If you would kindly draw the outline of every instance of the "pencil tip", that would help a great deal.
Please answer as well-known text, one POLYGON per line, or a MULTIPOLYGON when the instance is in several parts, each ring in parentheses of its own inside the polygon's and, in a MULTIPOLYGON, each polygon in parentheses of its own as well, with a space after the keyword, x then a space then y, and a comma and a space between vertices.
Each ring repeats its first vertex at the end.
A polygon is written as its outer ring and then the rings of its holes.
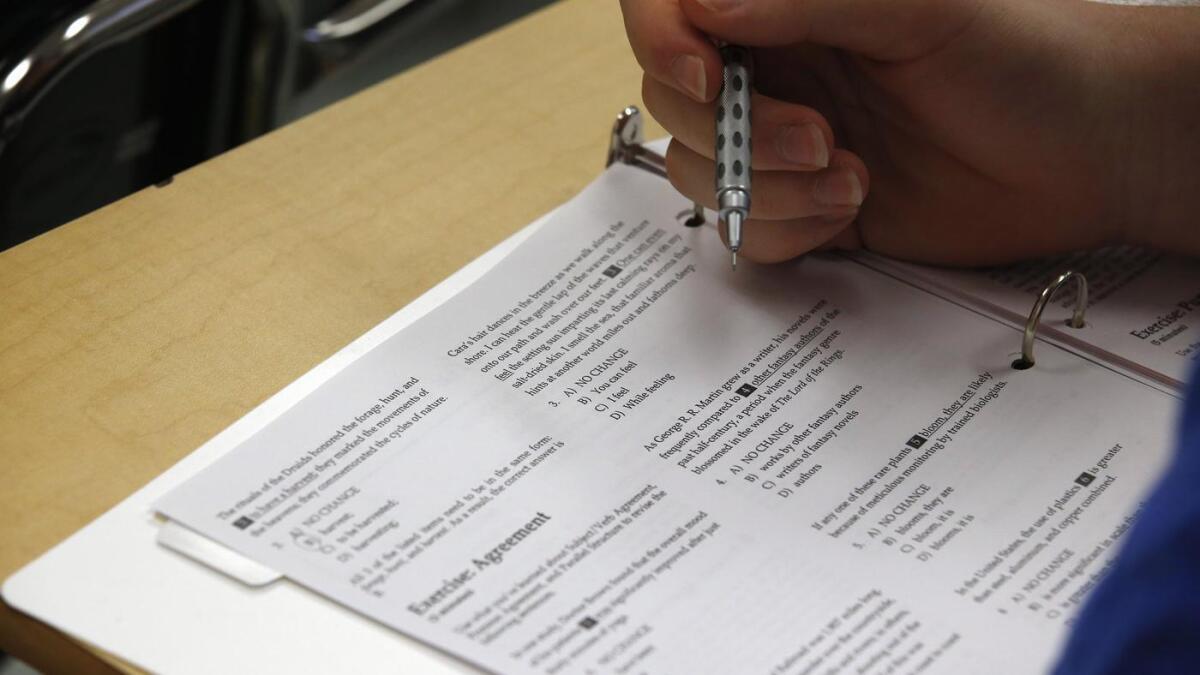
POLYGON ((732 269, 736 272, 737 266, 737 251, 735 250, 731 252, 731 261, 732 269))

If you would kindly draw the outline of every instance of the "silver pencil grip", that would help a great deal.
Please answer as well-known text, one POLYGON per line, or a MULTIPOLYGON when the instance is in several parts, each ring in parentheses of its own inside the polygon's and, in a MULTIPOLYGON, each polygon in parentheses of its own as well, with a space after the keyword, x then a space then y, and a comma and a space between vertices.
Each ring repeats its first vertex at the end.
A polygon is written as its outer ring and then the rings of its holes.
POLYGON ((750 127, 751 98, 750 93, 751 63, 749 51, 743 47, 728 45, 719 48, 725 65, 722 88, 718 98, 715 114, 716 124, 716 158, 715 187, 720 209, 719 216, 722 221, 727 219, 729 211, 738 210, 743 218, 748 214, 751 179, 751 150, 750 127))

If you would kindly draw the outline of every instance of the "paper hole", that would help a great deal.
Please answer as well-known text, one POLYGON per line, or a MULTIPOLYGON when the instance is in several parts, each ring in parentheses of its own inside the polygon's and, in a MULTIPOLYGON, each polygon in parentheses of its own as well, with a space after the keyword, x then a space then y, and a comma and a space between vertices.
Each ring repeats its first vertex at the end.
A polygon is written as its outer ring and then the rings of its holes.
POLYGON ((1017 359, 1012 362, 1011 367, 1015 370, 1026 370, 1032 368, 1035 364, 1031 361, 1027 361, 1022 357, 1017 359))

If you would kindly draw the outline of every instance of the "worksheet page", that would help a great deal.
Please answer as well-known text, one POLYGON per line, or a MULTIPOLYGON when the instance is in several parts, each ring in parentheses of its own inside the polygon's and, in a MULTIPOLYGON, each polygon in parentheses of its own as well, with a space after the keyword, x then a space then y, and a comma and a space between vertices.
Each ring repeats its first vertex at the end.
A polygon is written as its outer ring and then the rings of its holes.
POLYGON ((906 264, 868 255, 861 258, 867 264, 888 270, 943 292, 956 293, 989 310, 1024 322, 1041 290, 1067 269, 1082 272, 1088 281, 1089 291, 1085 328, 1075 329, 1066 325, 1077 300, 1073 281, 1061 288, 1046 311, 1040 332, 1069 346, 1091 347, 1088 352, 1131 369, 1151 371, 1159 380, 1179 389, 1186 380, 1193 361, 1200 355, 1200 264, 1196 260, 1136 247, 1114 247, 1093 251, 1085 251, 983 270, 959 270, 906 264))
POLYGON ((1068 351, 1042 344, 1036 368, 1012 370, 1021 335, 1011 327, 845 259, 813 257, 784 265, 729 268, 728 254, 710 227, 684 227, 691 206, 658 177, 620 165, 611 169, 477 283, 351 365, 258 434, 156 504, 162 514, 284 573, 289 579, 486 670, 509 673, 1033 673, 1049 667, 1080 605, 1105 572, 1169 453, 1174 399, 1068 351))

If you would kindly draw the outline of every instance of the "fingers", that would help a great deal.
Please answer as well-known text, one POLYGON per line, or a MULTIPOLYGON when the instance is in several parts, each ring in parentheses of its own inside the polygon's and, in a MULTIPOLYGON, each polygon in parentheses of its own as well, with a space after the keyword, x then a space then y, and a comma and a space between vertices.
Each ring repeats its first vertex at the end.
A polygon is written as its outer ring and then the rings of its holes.
MULTIPOLYGON (((813 170, 828 166, 834 139, 831 127, 821 114, 809 107, 786 103, 755 94, 751 104, 751 151, 755 168, 762 170, 813 170)), ((712 160, 714 153, 715 125, 713 105, 696 101, 647 76, 643 80, 643 101, 648 111, 679 141, 695 152, 712 160)))
MULTIPOLYGON (((862 161, 849 152, 838 150, 831 155, 829 167, 818 171, 754 171, 752 183, 754 187, 750 218, 745 227, 745 235, 739 255, 756 262, 771 263, 790 259, 815 249, 832 247, 856 248, 860 240, 850 226, 854 223, 868 186, 867 173, 862 161)), ((668 174, 674 186, 686 196, 711 208, 715 207, 713 160, 694 152, 674 139, 667 153, 668 174)))
MULTIPOLYGON (((791 220, 816 216, 853 216, 865 198, 868 186, 867 169, 855 155, 843 150, 837 150, 832 154, 829 168, 813 171, 760 171, 756 162, 752 177, 752 198, 750 218, 757 220, 791 220)), ((714 186, 714 164, 712 160, 693 151, 678 141, 671 141, 667 156, 668 174, 673 185, 686 196, 713 209, 716 205, 714 186)))
POLYGON ((701 31, 718 38, 741 44, 760 46, 780 45, 804 42, 845 49, 871 58, 888 61, 915 58, 938 48, 966 30, 987 3, 979 0, 678 0, 683 13, 701 31))
POLYGON ((646 73, 655 80, 684 94, 697 101, 711 101, 721 86, 721 60, 711 40, 693 26, 680 11, 678 0, 621 0, 621 4, 627 35, 636 59, 646 73))

